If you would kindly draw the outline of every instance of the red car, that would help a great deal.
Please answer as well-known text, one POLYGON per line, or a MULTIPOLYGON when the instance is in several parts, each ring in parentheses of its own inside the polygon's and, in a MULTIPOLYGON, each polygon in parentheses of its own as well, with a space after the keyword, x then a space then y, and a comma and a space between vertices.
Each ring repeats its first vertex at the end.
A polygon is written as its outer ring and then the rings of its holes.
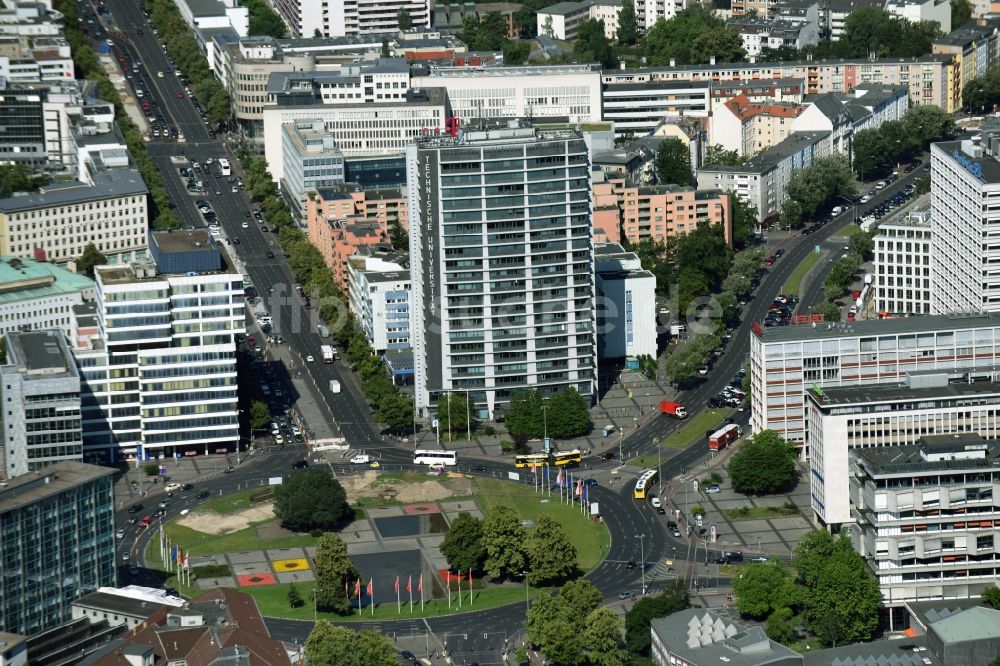
POLYGON ((177 91, 176 96, 179 99, 183 99, 184 97, 184 93, 182 92, 178 92, 177 91))

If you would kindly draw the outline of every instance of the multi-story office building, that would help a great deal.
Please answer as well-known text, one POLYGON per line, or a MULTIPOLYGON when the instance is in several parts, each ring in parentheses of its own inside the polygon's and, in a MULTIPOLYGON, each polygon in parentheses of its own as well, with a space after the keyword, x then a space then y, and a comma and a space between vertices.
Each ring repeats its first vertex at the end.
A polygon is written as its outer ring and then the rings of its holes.
POLYGON ((604 84, 602 92, 602 116, 604 121, 613 121, 616 134, 623 135, 629 133, 636 137, 650 135, 666 118, 708 118, 710 109, 712 81, 658 81, 638 84, 604 84))
POLYGON ((113 584, 116 577, 113 486, 115 470, 72 461, 63 461, 12 479, 0 486, 0 555, 4 564, 0 573, 0 630, 29 635, 70 620, 72 602, 82 595, 113 584))
POLYGON ((25 258, 0 257, 0 336, 13 331, 19 331, 59 328, 69 337, 73 327, 73 310, 75 306, 94 299, 96 291, 95 282, 80 274, 74 273, 56 265, 25 258))
POLYGON ((624 251, 621 245, 609 243, 596 245, 595 256, 596 291, 598 298, 597 314, 598 356, 602 359, 621 359, 646 355, 655 358, 657 353, 656 292, 656 278, 651 272, 644 270, 636 253, 624 251))
POLYGON ((323 122, 319 120, 303 120, 283 124, 282 169, 283 177, 280 183, 281 189, 290 203, 294 214, 301 219, 305 213, 307 193, 313 192, 319 188, 336 185, 344 182, 345 173, 343 157, 332 134, 326 130, 323 122))
POLYGON ((80 257, 90 242, 112 262, 129 261, 146 248, 148 227, 147 188, 138 172, 131 169, 113 169, 96 175, 101 177, 92 183, 74 182, 51 184, 39 193, 0 199, 0 255, 26 257, 62 263, 80 257))
POLYGON ((452 116, 462 119, 476 119, 555 118, 572 123, 600 122, 602 113, 601 90, 601 72, 588 65, 535 65, 512 67, 431 67, 429 71, 414 74, 410 85, 415 88, 442 88, 446 91, 452 116))
POLYGON ((206 231, 153 232, 150 237, 151 259, 118 267, 108 266, 96 268, 98 322, 103 343, 93 350, 78 350, 76 354, 84 384, 85 453, 107 461, 136 455, 141 457, 212 453, 235 449, 239 441, 235 336, 245 332, 242 275, 234 269, 206 231))
POLYGON ((385 156, 402 156, 406 147, 415 137, 430 133, 445 132, 449 115, 447 94, 440 88, 408 89, 402 99, 372 102, 356 101, 351 103, 325 104, 318 99, 308 102, 296 100, 294 104, 269 107, 264 109, 264 149, 272 177, 279 182, 284 176, 282 162, 282 124, 299 120, 321 120, 345 158, 385 156))
POLYGON ((660 3, 656 0, 622 0, 634 2, 638 29, 640 33, 647 31, 661 18, 668 20, 673 18, 687 7, 687 0, 664 0, 660 3))
POLYGON ((0 448, 0 475, 8 478, 17 476, 61 460, 82 461, 81 401, 80 378, 63 332, 58 330, 8 333, 5 337, 8 351, 8 364, 0 367, 0 396, 3 402, 4 416, 2 423, 3 442, 0 448))
POLYGON ((0 92, 3 102, 0 106, 0 160, 25 164, 32 167, 53 170, 63 170, 71 167, 73 160, 73 145, 70 134, 70 111, 79 109, 83 104, 83 98, 77 82, 65 79, 37 82, 8 83, 0 92))
POLYGON ((937 23, 941 33, 947 35, 952 31, 953 27, 951 21, 951 4, 946 0, 886 0, 884 8, 888 13, 914 23, 929 22, 937 23))
POLYGON ((954 317, 929 315, 922 317, 860 321, 844 324, 827 324, 764 328, 754 324, 750 348, 751 396, 751 425, 755 433, 767 428, 798 444, 808 443, 805 391, 814 385, 826 390, 834 387, 881 384, 897 384, 906 380, 907 374, 927 371, 969 373, 973 377, 989 376, 990 368, 1000 365, 1000 316, 954 317))
POLYGON ((348 259, 348 291, 350 306, 373 349, 379 353, 410 348, 409 312, 410 308, 410 273, 407 267, 407 256, 403 253, 375 253, 370 255, 356 254, 348 259))
POLYGON ((573 387, 590 402, 596 391, 596 359, 594 278, 588 146, 577 130, 541 130, 513 121, 486 129, 464 128, 461 137, 423 137, 407 148, 412 301, 417 304, 411 319, 414 354, 415 407, 425 417, 433 410, 439 396, 450 391, 466 391, 480 418, 498 415, 514 389, 534 387, 545 393, 573 387))
POLYGON ((268 97, 266 105, 289 106, 316 103, 323 105, 398 102, 406 99, 410 76, 408 63, 402 58, 381 58, 374 62, 343 64, 336 70, 291 72, 286 70, 271 74, 267 82, 266 92, 268 97))
POLYGON ((936 313, 971 313, 1000 311, 1000 238, 994 229, 1000 220, 1000 122, 993 121, 981 128, 982 141, 965 140, 932 144, 931 150, 931 273, 935 281, 932 297, 932 311, 936 313))
POLYGON ((31 40, 22 38, 17 45, 5 50, 0 56, 0 78, 8 83, 65 82, 74 78, 74 66, 69 44, 63 37, 42 37, 31 40))
POLYGON ((323 4, 309 0, 278 0, 273 5, 288 25, 293 36, 305 38, 314 36, 331 37, 377 33, 397 33, 399 28, 398 19, 400 11, 405 10, 409 16, 412 26, 420 28, 430 28, 430 3, 426 0, 391 0, 387 2, 376 2, 372 0, 335 0, 323 4))
POLYGON ((744 164, 732 166, 718 165, 705 165, 697 171, 697 181, 699 189, 733 192, 756 210, 760 221, 776 218, 786 197, 786 186, 793 171, 810 166, 815 160, 830 155, 830 132, 794 132, 779 143, 747 160, 744 164))
POLYGON ((985 588, 993 586, 1000 569, 1000 542, 995 525, 1000 524, 1000 512, 994 500, 1000 489, 1000 443, 972 434, 922 436, 912 445, 873 449, 857 449, 851 453, 850 494, 856 526, 851 531, 851 540, 879 583, 885 607, 900 607, 904 602, 938 599, 956 599, 980 596, 985 588))
MULTIPOLYGON (((954 26, 953 30, 933 42, 932 53, 951 55, 955 60, 959 75, 957 86, 960 95, 970 81, 983 75, 1000 60, 1000 24, 994 20, 982 23, 972 21, 962 26, 954 26)), ((934 0, 927 0, 926 4, 931 4, 934 0)), ((945 9, 950 5, 944 3, 945 9)))
POLYGON ((618 22, 618 15, 621 10, 622 0, 584 0, 579 2, 569 1, 560 2, 541 9, 536 15, 536 34, 565 41, 576 41, 579 24, 591 19, 604 22, 605 35, 610 39, 617 38, 618 22))
POLYGON ((874 269, 875 311, 892 315, 931 314, 931 221, 928 213, 914 213, 903 219, 879 223, 874 238, 874 269))

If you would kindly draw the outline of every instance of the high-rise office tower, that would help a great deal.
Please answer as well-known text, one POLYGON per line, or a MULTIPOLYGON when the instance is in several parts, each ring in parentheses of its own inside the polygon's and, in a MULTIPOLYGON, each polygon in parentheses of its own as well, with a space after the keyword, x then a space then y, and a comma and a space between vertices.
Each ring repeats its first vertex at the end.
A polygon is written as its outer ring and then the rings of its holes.
POLYGON ((546 394, 571 386, 590 401, 596 390, 595 298, 588 146, 579 131, 563 129, 536 129, 516 120, 501 125, 467 129, 456 136, 424 135, 407 148, 412 298, 412 343, 414 350, 415 407, 421 415, 431 415, 440 396, 449 392, 466 392, 479 418, 496 418, 515 389, 533 387, 546 394))

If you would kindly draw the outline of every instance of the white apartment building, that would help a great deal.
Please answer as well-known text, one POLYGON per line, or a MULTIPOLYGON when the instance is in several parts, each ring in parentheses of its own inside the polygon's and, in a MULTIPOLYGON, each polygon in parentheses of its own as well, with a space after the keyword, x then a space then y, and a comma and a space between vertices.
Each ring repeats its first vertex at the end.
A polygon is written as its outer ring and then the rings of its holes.
MULTIPOLYGON (((31 40, 31 45, 23 48, 16 47, 0 56, 0 78, 8 83, 63 82, 74 79, 74 65, 68 42, 62 37, 41 37, 31 40)), ((30 42, 24 38, 23 43, 30 42)))
POLYGON ((931 222, 928 214, 915 213, 903 219, 879 223, 874 238, 874 291, 875 311, 894 315, 931 314, 931 264, 931 222))
POLYGON ((657 81, 640 84, 603 84, 601 93, 603 122, 614 122, 615 133, 619 135, 629 133, 637 137, 649 135, 667 118, 708 118, 711 105, 712 81, 657 81))
POLYGON ((973 433, 921 436, 913 445, 853 450, 850 471, 850 494, 855 524, 851 531, 852 542, 879 583, 884 605, 892 609, 914 601, 962 599, 981 596, 983 590, 994 585, 1000 570, 1000 541, 996 528, 1000 518, 995 499, 1000 490, 1000 444, 973 433))
POLYGON ((617 39, 618 15, 622 6, 622 0, 583 0, 579 2, 564 1, 541 9, 536 15, 536 34, 564 41, 574 41, 577 37, 577 29, 581 23, 591 19, 604 22, 605 36, 611 40, 617 39))
POLYGON ((1000 311, 1000 232, 996 229, 1000 221, 1000 163, 997 158, 1000 145, 1000 126, 993 122, 982 127, 982 141, 967 140, 933 144, 931 148, 931 273, 936 281, 932 294, 932 313, 971 313, 1000 311))
POLYGON ((28 258, 0 257, 0 337, 14 331, 60 329, 68 338, 73 332, 74 307, 95 298, 96 292, 95 283, 83 275, 72 272, 52 263, 36 261, 28 258))
POLYGON ((344 159, 332 134, 326 130, 323 121, 315 119, 310 119, 282 124, 282 170, 283 178, 280 185, 291 205, 293 213, 300 218, 305 214, 307 194, 321 187, 326 187, 343 183, 345 179, 344 159))
POLYGON ((903 383, 908 374, 932 371, 943 373, 969 373, 973 376, 988 375, 991 369, 1000 365, 1000 317, 988 316, 971 317, 932 315, 897 319, 859 320, 852 323, 808 325, 764 328, 755 323, 750 345, 751 403, 752 414, 750 424, 754 432, 770 428, 798 445, 810 446, 805 393, 813 385, 827 390, 835 387, 903 383))
POLYGON ((378 33, 398 33, 398 15, 401 9, 406 9, 414 28, 430 28, 430 3, 426 0, 390 0, 384 3, 373 0, 334 0, 322 3, 311 0, 275 0, 274 7, 285 21, 294 37, 308 38, 315 35, 326 37, 378 33))
POLYGON ((0 162, 24 163, 34 168, 43 168, 53 171, 68 171, 74 164, 74 149, 70 125, 70 114, 78 114, 85 101, 77 83, 71 79, 57 82, 9 83, 0 93, 0 102, 6 112, 0 119, 0 162))
POLYGON ((0 255, 39 258, 60 263, 80 257, 86 246, 91 243, 112 262, 130 261, 146 248, 148 227, 147 188, 138 172, 131 169, 114 169, 99 173, 95 183, 71 182, 55 183, 42 189, 39 193, 0 199, 0 255))
POLYGON ((621 245, 610 243, 595 245, 595 265, 597 304, 598 355, 600 359, 621 359, 646 355, 656 359, 657 353, 656 291, 656 276, 641 267, 641 262, 635 253, 624 251, 621 245))
POLYGON ((405 350, 410 348, 410 332, 409 321, 411 284, 409 271, 405 264, 405 254, 400 253, 389 258, 355 255, 348 259, 348 290, 350 306, 373 349, 379 353, 395 350, 405 350))
POLYGON ((785 188, 794 170, 810 166, 816 159, 830 155, 829 132, 794 132, 778 144, 753 157, 743 164, 735 166, 713 165, 704 165, 697 173, 698 190, 708 189, 734 192, 757 211, 758 219, 762 221, 776 218, 786 197, 785 188))
POLYGON ((516 67, 432 67, 428 73, 411 78, 411 86, 415 88, 443 88, 447 94, 453 116, 463 119, 498 119, 531 118, 541 121, 551 117, 566 119, 571 123, 588 123, 602 121, 601 72, 588 65, 541 65, 516 67))
POLYGON ((189 27, 197 33, 202 30, 231 28, 239 37, 246 37, 249 33, 249 9, 234 0, 177 0, 176 5, 180 14, 189 27))
POLYGON ((418 305, 411 314, 414 366, 415 407, 422 416, 430 416, 439 396, 450 391, 466 391, 479 418, 493 418, 503 410, 512 390, 531 387, 545 393, 573 387, 589 402, 596 392, 596 360, 593 234, 588 145, 577 130, 542 130, 512 120, 487 129, 463 128, 462 138, 422 137, 406 148, 412 299, 418 305))
POLYGON ((81 420, 81 392, 80 377, 62 330, 31 331, 6 334, 8 365, 0 365, 0 398, 3 402, 4 416, 0 428, 3 439, 0 449, 0 478, 7 479, 40 469, 46 465, 63 460, 83 461, 81 420))
POLYGON ((953 27, 951 23, 951 3, 947 0, 886 0, 884 8, 888 13, 914 23, 918 23, 926 21, 937 23, 942 34, 947 35, 952 31, 953 27))
POLYGON ((709 144, 717 144, 742 156, 753 156, 785 140, 794 130, 795 119, 806 110, 806 106, 794 103, 754 103, 745 95, 739 94, 724 102, 716 105, 709 123, 710 133, 709 144))
POLYGON ((447 95, 441 88, 423 88, 407 91, 403 100, 366 103, 362 101, 334 105, 314 103, 269 107, 264 110, 264 151, 273 179, 280 183, 284 176, 282 150, 282 125, 300 120, 320 120, 345 158, 386 155, 402 155, 414 138, 430 133, 445 132, 449 115, 447 95))
POLYGON ((410 68, 405 58, 380 58, 376 61, 357 63, 342 64, 336 69, 320 71, 290 71, 274 72, 268 77, 266 89, 268 106, 296 105, 306 103, 313 103, 327 105, 361 103, 378 104, 384 101, 400 101, 406 99, 406 94, 410 88, 410 68))
POLYGON ((83 416, 86 454, 105 463, 137 456, 141 459, 234 451, 239 441, 235 336, 246 332, 242 274, 236 272, 205 230, 151 233, 150 259, 118 267, 106 266, 96 269, 98 324, 103 344, 92 350, 75 351, 84 382, 83 416))
POLYGON ((638 28, 640 33, 647 31, 654 25, 659 18, 670 20, 687 7, 687 0, 624 0, 634 2, 638 28))

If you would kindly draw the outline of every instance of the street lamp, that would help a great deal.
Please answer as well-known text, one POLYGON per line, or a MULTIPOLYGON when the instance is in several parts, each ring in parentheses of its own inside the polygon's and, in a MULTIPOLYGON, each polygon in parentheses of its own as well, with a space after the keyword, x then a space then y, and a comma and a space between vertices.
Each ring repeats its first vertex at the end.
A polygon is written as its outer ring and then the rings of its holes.
POLYGON ((525 598, 526 618, 529 610, 529 592, 528 571, 521 571, 523 578, 524 576, 526 594, 525 598))
POLYGON ((548 405, 544 405, 541 407, 543 414, 543 442, 546 443, 548 442, 547 431, 547 415, 548 405))
POLYGON ((640 539, 641 557, 640 565, 641 573, 641 586, 642 594, 644 597, 646 593, 645 576, 645 569, 644 546, 644 534, 640 534, 635 537, 640 539))

